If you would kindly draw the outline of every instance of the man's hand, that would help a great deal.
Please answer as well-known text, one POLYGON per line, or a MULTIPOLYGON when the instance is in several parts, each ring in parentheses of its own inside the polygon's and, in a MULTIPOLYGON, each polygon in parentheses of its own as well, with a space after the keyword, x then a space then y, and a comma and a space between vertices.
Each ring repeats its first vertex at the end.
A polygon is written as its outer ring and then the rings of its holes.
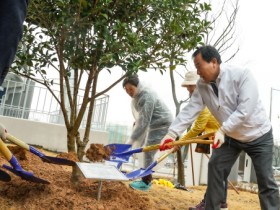
POLYGON ((169 149, 173 148, 171 147, 173 146, 167 144, 169 143, 175 141, 171 139, 167 139, 165 140, 164 140, 163 144, 161 144, 159 149, 161 150, 159 151, 163 151, 169 149))
POLYGON ((217 148, 221 147, 221 146, 224 142, 224 133, 223 131, 219 129, 215 134, 214 137, 214 141, 212 147, 213 149, 217 149, 217 148))
POLYGON ((174 139, 176 138, 175 136, 171 134, 167 134, 167 136, 166 134, 162 140, 161 139, 161 144, 159 149, 161 150, 159 151, 163 151, 169 149, 170 149, 173 147, 167 144, 176 140, 174 139))

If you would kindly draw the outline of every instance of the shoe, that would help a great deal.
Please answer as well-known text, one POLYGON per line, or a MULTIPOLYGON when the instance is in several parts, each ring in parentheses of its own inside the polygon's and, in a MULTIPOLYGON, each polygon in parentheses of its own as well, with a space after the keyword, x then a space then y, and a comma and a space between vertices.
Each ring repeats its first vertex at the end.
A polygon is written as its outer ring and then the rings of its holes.
POLYGON ((179 183, 178 183, 174 185, 174 188, 187 191, 189 192, 193 192, 193 191, 187 188, 179 183))
MULTIPOLYGON (((198 205, 194 207, 190 207, 189 210, 204 210, 205 208, 205 202, 203 199, 198 205)), ((227 203, 221 203, 220 206, 220 210, 228 210, 228 208, 227 203)))
POLYGON ((153 183, 146 184, 145 182, 141 181, 135 181, 129 184, 131 188, 138 190, 145 191, 147 191, 151 188, 152 184, 153 183))
POLYGON ((190 207, 189 210, 204 210, 205 208, 205 202, 203 199, 199 204, 194 207, 190 207))
POLYGON ((228 210, 228 206, 227 203, 223 203, 223 201, 220 205, 220 210, 228 210))

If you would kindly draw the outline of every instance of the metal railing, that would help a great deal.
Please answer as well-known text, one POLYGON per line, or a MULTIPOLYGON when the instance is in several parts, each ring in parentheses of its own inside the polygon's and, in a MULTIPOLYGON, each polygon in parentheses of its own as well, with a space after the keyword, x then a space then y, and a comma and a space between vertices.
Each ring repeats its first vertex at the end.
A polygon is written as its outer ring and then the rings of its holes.
MULTIPOLYGON (((47 88, 30 80, 15 81, 9 80, 5 80, 1 88, 0 93, 0 115, 31 120, 35 121, 58 124, 64 124, 64 119, 60 107, 59 103, 47 88)), ((105 129, 109 97, 108 95, 102 95, 95 100, 92 120, 91 129, 99 130, 103 130, 105 129)), ((80 89, 78 95, 77 105, 77 110, 79 110, 83 99, 83 94, 84 90, 80 89)), ((88 107, 81 124, 81 128, 84 128, 86 125, 86 121, 88 113, 88 107)), ((56 97, 60 98, 58 87, 54 85, 53 90, 56 97)), ((70 111, 70 106, 66 106, 68 111, 70 111)))

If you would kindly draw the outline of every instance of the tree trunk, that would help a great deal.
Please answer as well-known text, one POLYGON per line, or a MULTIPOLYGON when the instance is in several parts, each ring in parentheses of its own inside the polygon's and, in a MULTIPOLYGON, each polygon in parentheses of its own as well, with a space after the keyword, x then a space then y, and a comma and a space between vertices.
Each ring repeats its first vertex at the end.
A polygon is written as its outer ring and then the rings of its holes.
POLYGON ((76 165, 72 167, 71 182, 73 184, 76 186, 78 186, 80 179, 80 178, 82 175, 77 165, 76 165))
POLYGON ((177 153, 177 161, 178 173, 177 180, 178 178, 178 183, 183 186, 185 186, 185 181, 184 166, 184 159, 183 161, 181 150, 178 150, 177 153))
POLYGON ((76 152, 75 149, 75 136, 71 133, 73 132, 67 131, 67 146, 68 152, 76 152))
MULTIPOLYGON (((177 151, 177 167, 178 171, 177 178, 178 183, 184 186, 185 184, 184 167, 183 161, 184 163, 184 161, 182 157, 181 150, 177 151)), ((173 100, 176 108, 176 117, 180 111, 180 107, 182 102, 178 102, 175 89, 174 73, 173 70, 171 70, 169 71, 170 75, 171 84, 173 100)), ((172 58, 170 61, 170 67, 174 65, 173 64, 174 62, 172 58)))
POLYGON ((88 136, 84 136, 84 138, 82 142, 80 138, 80 134, 79 131, 76 137, 77 147, 77 156, 80 161, 82 161, 85 154, 85 149, 89 140, 88 136))

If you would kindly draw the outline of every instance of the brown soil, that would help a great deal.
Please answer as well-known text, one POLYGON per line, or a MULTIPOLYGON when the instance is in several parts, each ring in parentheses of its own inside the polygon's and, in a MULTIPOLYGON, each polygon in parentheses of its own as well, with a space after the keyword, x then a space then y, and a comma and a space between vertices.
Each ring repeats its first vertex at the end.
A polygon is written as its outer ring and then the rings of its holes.
MULTIPOLYGON (((101 199, 97 201, 98 187, 98 182, 93 180, 87 179, 80 177, 80 182, 75 185, 70 182, 72 167, 52 164, 44 162, 38 157, 27 151, 22 150, 17 147, 13 148, 10 147, 12 151, 20 162, 24 169, 34 173, 34 175, 43 179, 48 180, 51 184, 41 184, 29 182, 24 180, 10 172, 1 168, 11 175, 11 182, 0 182, 0 206, 1 210, 15 210, 22 209, 35 210, 48 209, 53 210, 58 209, 63 210, 67 210, 71 209, 76 210, 124 210, 128 209, 135 210, 184 210, 198 203, 202 199, 206 186, 192 187, 188 187, 192 192, 159 185, 153 185, 149 192, 135 191, 128 186, 129 182, 103 181, 101 192, 101 199)), ((228 189, 228 201, 230 210, 243 210, 251 209, 260 210, 257 194, 239 190, 239 195, 232 189, 228 189)), ((60 157, 69 158, 76 161, 74 154, 61 154, 60 157)), ((2 157, 0 157, 0 164, 10 164, 2 157)), ((41 150, 45 154, 52 155, 54 154, 41 150)))
POLYGON ((86 152, 86 156, 90 161, 95 162, 103 162, 104 160, 108 160, 111 153, 112 153, 112 149, 108 147, 104 147, 104 145, 102 144, 91 144, 89 148, 86 152))

